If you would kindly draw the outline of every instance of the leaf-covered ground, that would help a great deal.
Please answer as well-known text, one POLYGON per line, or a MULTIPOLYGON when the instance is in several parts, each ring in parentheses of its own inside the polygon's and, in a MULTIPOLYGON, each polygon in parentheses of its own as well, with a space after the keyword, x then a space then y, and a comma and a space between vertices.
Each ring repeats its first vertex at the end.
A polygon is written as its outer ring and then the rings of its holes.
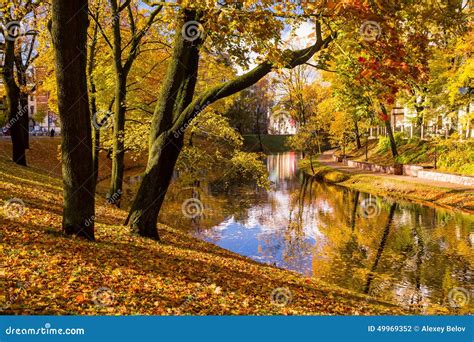
POLYGON ((113 207, 97 196, 96 222, 97 242, 90 242, 63 236, 60 229, 61 225, 62 197, 61 180, 56 172, 47 172, 48 165, 54 165, 55 155, 49 162, 30 159, 30 167, 25 168, 14 165, 1 152, 0 157, 0 229, 2 243, 4 291, 2 291, 2 309, 4 314, 159 314, 170 315, 199 314, 375 314, 398 314, 403 312, 400 308, 318 282, 291 272, 260 264, 190 236, 183 231, 160 225, 161 243, 130 235, 128 229, 121 225, 127 213, 113 207), (20 199, 25 207, 5 205, 12 198, 20 199))

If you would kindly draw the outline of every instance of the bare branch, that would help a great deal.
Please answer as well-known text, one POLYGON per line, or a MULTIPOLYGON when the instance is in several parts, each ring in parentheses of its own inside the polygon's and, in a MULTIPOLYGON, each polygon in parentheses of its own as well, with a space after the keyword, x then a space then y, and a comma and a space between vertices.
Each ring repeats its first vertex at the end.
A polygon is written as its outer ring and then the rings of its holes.
POLYGON ((98 27, 101 34, 104 39, 109 47, 113 50, 113 47, 105 32, 100 24, 98 20, 98 15, 97 13, 97 18, 89 9, 89 15, 94 21, 98 27))

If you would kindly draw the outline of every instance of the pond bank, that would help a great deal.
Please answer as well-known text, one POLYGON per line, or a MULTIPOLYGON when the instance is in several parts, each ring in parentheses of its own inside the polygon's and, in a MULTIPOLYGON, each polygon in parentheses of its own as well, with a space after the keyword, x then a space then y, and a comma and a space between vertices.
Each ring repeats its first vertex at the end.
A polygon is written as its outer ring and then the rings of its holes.
POLYGON ((127 212, 108 205, 104 199, 97 197, 95 222, 97 241, 93 243, 65 236, 61 234, 62 182, 60 178, 42 168, 31 158, 29 168, 19 167, 0 156, 0 199, 3 204, 14 198, 19 199, 24 206, 20 217, 2 217, 0 228, 5 248, 5 287, 10 303, 3 311, 8 314, 111 314, 167 315, 200 314, 214 315, 311 314, 400 314, 405 312, 399 307, 376 301, 371 298, 268 265, 261 264, 193 237, 182 230, 160 225, 161 243, 131 235, 127 227, 122 226, 127 212), (106 298, 93 296, 98 291, 107 291, 106 298), (17 284, 24 284, 25 292, 17 284))
POLYGON ((312 160, 312 167, 308 159, 301 161, 300 166, 306 173, 323 179, 328 182, 338 184, 353 189, 367 192, 379 195, 411 200, 417 202, 424 204, 431 205, 435 204, 443 207, 455 209, 470 214, 474 214, 474 189, 471 187, 425 180, 413 177, 384 174, 372 172, 346 166, 332 160, 332 153, 329 151, 320 155, 312 160))

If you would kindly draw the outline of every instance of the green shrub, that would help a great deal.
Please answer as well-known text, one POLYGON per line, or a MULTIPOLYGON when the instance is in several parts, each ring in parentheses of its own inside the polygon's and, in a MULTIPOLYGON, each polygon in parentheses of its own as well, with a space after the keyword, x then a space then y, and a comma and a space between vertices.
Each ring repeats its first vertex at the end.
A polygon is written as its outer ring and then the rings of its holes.
POLYGON ((474 175, 474 143, 472 142, 453 141, 451 138, 438 144, 437 151, 437 165, 441 170, 466 175, 474 175))
MULTIPOLYGON (((390 146, 390 141, 389 137, 381 137, 378 142, 377 149, 377 151, 381 153, 385 153, 389 151, 391 147, 390 146)), ((405 144, 406 143, 404 139, 404 133, 400 132, 394 134, 395 144, 396 142, 397 147, 405 144)))

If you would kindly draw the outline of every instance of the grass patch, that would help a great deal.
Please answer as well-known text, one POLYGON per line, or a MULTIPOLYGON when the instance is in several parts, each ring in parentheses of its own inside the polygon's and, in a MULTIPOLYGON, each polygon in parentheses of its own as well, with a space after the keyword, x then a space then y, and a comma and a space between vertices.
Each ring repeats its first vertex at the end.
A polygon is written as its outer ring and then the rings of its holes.
POLYGON ((353 175, 348 179, 338 184, 360 191, 382 196, 388 196, 403 199, 407 199, 424 204, 434 204, 445 207, 449 207, 461 210, 474 215, 474 190, 463 190, 451 189, 423 184, 419 184, 402 180, 386 178, 382 176, 366 175, 360 174, 358 175, 353 175))
MULTIPOLYGON (((456 139, 426 141, 415 138, 411 139, 402 139, 400 134, 396 134, 396 138, 399 156, 395 159, 392 156, 388 138, 383 137, 378 140, 370 140, 368 146, 368 152, 369 162, 381 165, 389 166, 395 163, 417 165, 434 168, 435 154, 437 159, 437 170, 442 172, 453 173, 463 175, 474 176, 474 141, 460 141, 456 139)), ((348 150, 347 154, 354 160, 361 161, 365 161, 365 145, 359 149, 355 148, 348 150)))
POLYGON ((455 189, 440 187, 437 186, 390 178, 390 175, 362 174, 350 174, 322 164, 313 157, 313 174, 309 160, 306 158, 299 162, 299 167, 309 175, 311 175, 330 183, 335 183, 352 189, 377 195, 411 200, 422 204, 429 205, 435 204, 440 206, 458 209, 467 213, 474 214, 474 190, 468 189, 455 189))
POLYGON ((306 173, 315 177, 323 180, 330 183, 337 183, 342 182, 349 179, 349 175, 340 171, 334 169, 330 167, 323 165, 315 159, 317 158, 313 156, 312 161, 312 167, 309 159, 307 158, 303 159, 299 161, 299 168, 306 172, 306 173))

